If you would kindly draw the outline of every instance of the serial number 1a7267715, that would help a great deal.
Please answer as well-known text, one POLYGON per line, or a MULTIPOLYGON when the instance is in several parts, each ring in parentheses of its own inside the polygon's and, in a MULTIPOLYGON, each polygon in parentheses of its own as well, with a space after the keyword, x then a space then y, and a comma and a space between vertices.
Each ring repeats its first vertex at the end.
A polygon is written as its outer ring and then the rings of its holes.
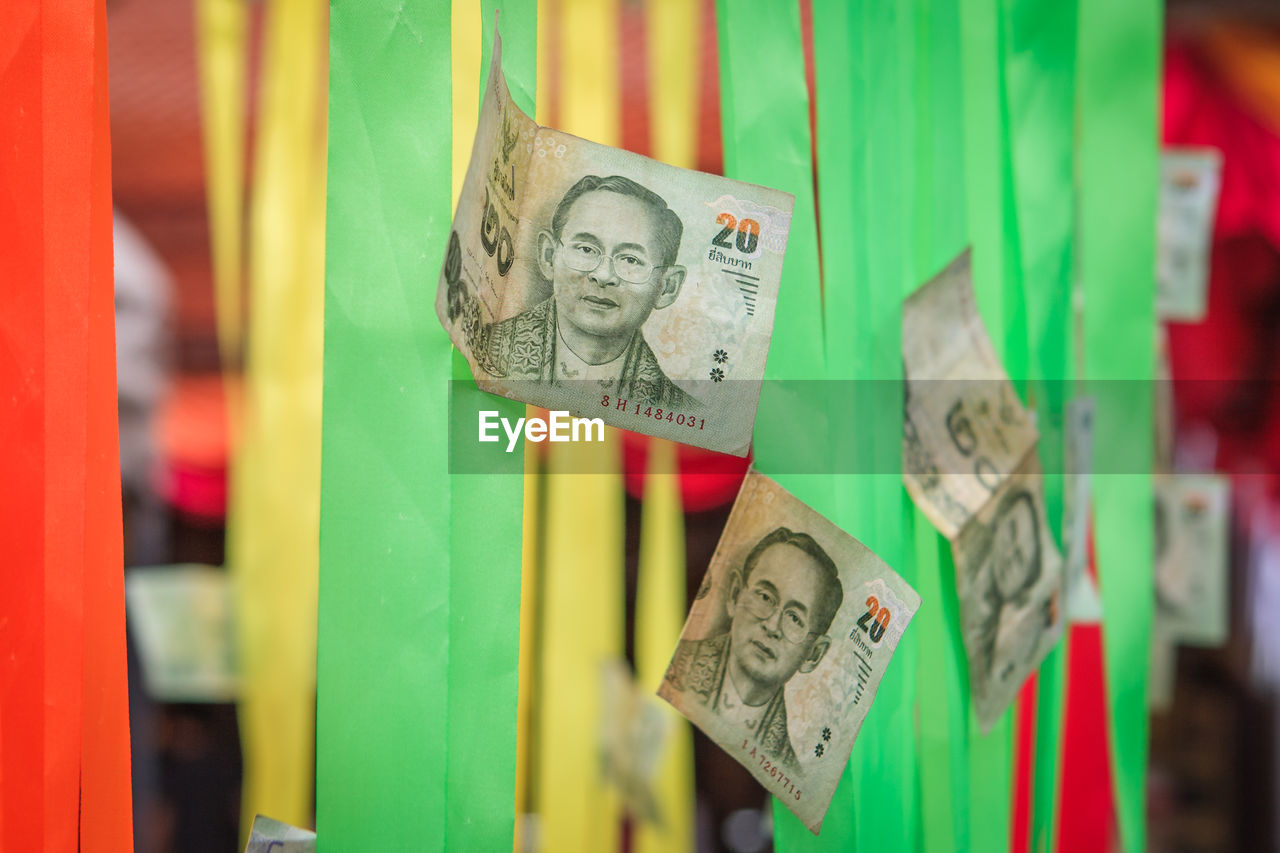
POLYGON ((609 395, 602 395, 601 407, 612 407, 620 411, 629 412, 635 416, 651 418, 655 420, 662 420, 694 429, 703 430, 705 426, 705 418, 700 418, 690 414, 674 412, 674 410, 651 406, 646 406, 639 402, 631 403, 626 399, 620 398, 614 399, 609 395))
POLYGON ((763 773, 778 781, 781 788, 785 793, 792 794, 797 801, 801 800, 802 792, 796 788, 792 780, 774 763, 763 754, 760 754, 757 747, 751 747, 748 753, 749 740, 744 739, 741 749, 747 754, 747 758, 758 760, 763 773))

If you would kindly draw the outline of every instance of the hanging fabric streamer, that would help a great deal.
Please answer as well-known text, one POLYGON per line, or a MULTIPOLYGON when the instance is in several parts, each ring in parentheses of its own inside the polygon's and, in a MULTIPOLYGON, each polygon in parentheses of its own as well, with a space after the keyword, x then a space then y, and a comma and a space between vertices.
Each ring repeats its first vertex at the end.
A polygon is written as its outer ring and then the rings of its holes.
POLYGON ((1085 303, 1084 348, 1088 380, 1109 380, 1099 395, 1096 418, 1095 470, 1108 475, 1093 478, 1097 567, 1103 602, 1103 633, 1114 779, 1121 841, 1126 851, 1146 849, 1144 806, 1148 740, 1146 693, 1152 605, 1152 484, 1146 469, 1153 456, 1152 390, 1155 356, 1154 282, 1159 80, 1162 5, 1154 0, 1122 4, 1082 0, 1079 9, 1080 264, 1085 303))
MULTIPOLYGON (((488 67, 482 64, 483 44, 492 40, 493 20, 482 21, 482 12, 472 0, 451 0, 451 71, 452 157, 451 164, 452 210, 456 210, 472 151, 483 88, 488 75, 488 67)), ((508 53, 507 66, 511 65, 508 53)))
POLYGON ((0 151, 0 166, 6 176, 6 192, 0 194, 0 222, 11 243, 0 259, 0 335, 5 354, 0 360, 0 385, 15 391, 0 400, 0 482, 0 525, 11 570, 0 572, 0 848, 18 850, 41 850, 45 819, 45 787, 32 781, 44 779, 44 712, 45 626, 44 603, 45 469, 44 390, 48 380, 45 364, 46 340, 44 317, 44 114, 41 93, 43 21, 36 0, 0 5, 0 118, 8 141, 0 151))
POLYGON ((196 0, 196 32, 200 77, 201 111, 212 270, 219 346, 224 371, 239 369, 242 352, 242 271, 243 257, 245 118, 248 68, 247 59, 249 5, 241 0, 196 0))
POLYGON ((1068 679, 1063 738, 1065 746, 1061 775, 1061 812, 1070 818, 1059 822, 1055 843, 1061 853, 1086 853, 1114 846, 1116 827, 1114 778, 1108 732, 1109 724, 1106 680, 1104 671, 1102 626, 1098 624, 1073 625, 1069 650, 1068 679))
MULTIPOLYGON (((863 392, 864 404, 832 418, 832 428, 840 435, 847 425, 858 424, 851 439, 872 452, 855 470, 884 472, 886 460, 900 459, 903 429, 901 311, 902 299, 912 288, 916 272, 911 249, 914 223, 912 149, 915 110, 908 97, 914 70, 915 17, 911 7, 889 0, 871 0, 860 5, 860 22, 855 25, 862 42, 856 52, 865 58, 865 123, 859 130, 866 140, 865 168, 853 197, 862 210, 851 219, 865 227, 865 277, 851 278, 824 264, 828 298, 839 286, 864 290, 853 316, 826 314, 829 337, 852 322, 857 348, 849 373, 829 361, 830 378, 851 378, 863 392)), ((919 847, 919 782, 915 718, 918 635, 908 630, 895 650, 895 667, 887 673, 855 747, 853 772, 858 849, 869 850, 881 845, 901 850, 919 847)), ((906 541, 916 513, 898 476, 861 476, 842 479, 846 526, 914 586, 918 573, 906 541)), ((847 240, 838 220, 830 223, 832 240, 847 240)), ((823 195, 823 228, 827 229, 826 199, 823 195)), ((822 176, 824 159, 819 155, 818 172, 822 176)))
POLYGON ((558 127, 557 107, 559 102, 560 56, 559 0, 537 0, 537 51, 536 64, 537 68, 535 121, 540 125, 558 127))
POLYGON ((0 208, 0 221, 13 244, 0 262, 0 381, 13 391, 0 406, 0 475, 5 483, 0 530, 10 570, 0 574, 0 847, 7 849, 74 849, 123 851, 131 848, 127 717, 123 633, 118 446, 117 442, 105 11, 100 1, 82 0, 52 7, 32 2, 9 3, 0 13, 0 112, 7 133, 0 168, 9 178, 0 208))
MULTIPOLYGON (((1002 10, 1008 39, 1004 82, 1010 106, 1009 129, 1029 342, 1027 379, 1038 414, 1046 512, 1055 540, 1062 544, 1064 417, 1072 386, 1072 297, 1076 222, 1074 174, 1076 7, 1073 3, 1048 5, 1025 0, 1002 10)), ((1030 813, 1017 815, 1024 833, 1016 839, 1018 848, 1049 849, 1055 836, 1055 816, 1060 770, 1067 650, 1066 639, 1042 664, 1034 692, 1035 718, 1020 721, 1035 732, 1030 739, 1033 754, 1020 757, 1030 762, 1030 813)))
POLYGON ((820 512, 831 512, 834 494, 829 478, 793 473, 804 469, 792 455, 806 453, 807 463, 823 452, 826 422, 825 397, 802 387, 807 379, 822 378, 825 362, 808 109, 803 48, 798 10, 785 4, 751 2, 727 4, 721 0, 716 7, 719 53, 724 163, 726 176, 791 192, 796 198, 773 333, 753 446, 757 467, 820 512), (811 435, 813 448, 797 440, 799 434, 811 435), (787 405, 789 395, 803 396, 794 407, 787 405), (758 73, 765 66, 775 70, 769 74, 758 73))
POLYGON ((89 352, 85 554, 82 749, 80 764, 79 849, 91 853, 122 853, 133 850, 127 674, 125 639, 122 533, 115 346, 115 320, 107 31, 105 3, 94 3, 92 160, 91 165, 91 213, 88 348, 89 352))
MULTIPOLYGON (((544 457, 536 453, 526 453, 523 510, 524 515, 522 551, 518 707, 518 736, 516 762, 516 824, 513 842, 514 853, 522 853, 535 847, 537 817, 534 799, 537 769, 534 763, 538 733, 534 724, 540 698, 540 645, 543 628, 541 601, 543 577, 540 569, 545 551, 546 514, 545 509, 546 482, 544 457)), ((535 120, 541 124, 553 124, 548 107, 559 91, 551 82, 557 78, 558 57, 550 47, 553 37, 558 39, 554 0, 539 0, 536 4, 536 99, 535 120)), ((527 407, 530 415, 538 411, 535 407, 527 407)))
POLYGON ((317 733, 317 840, 320 851, 444 849, 447 806, 446 761, 449 656, 450 514, 447 433, 451 346, 434 313, 435 286, 447 240, 450 217, 450 33, 448 0, 409 0, 392 12, 374 13, 361 4, 336 4, 331 9, 328 233, 325 295, 325 376, 321 519, 317 733))
MULTIPOLYGON (((493 476, 453 475, 450 479, 450 574, 446 839, 449 849, 496 850, 512 843, 515 817, 519 642, 520 636, 523 477, 520 459, 513 454, 511 474, 493 476)), ((471 107, 487 75, 495 16, 503 36, 503 67, 517 106, 531 115, 535 73, 536 5, 532 0, 515 0, 462 10, 454 34, 469 41, 454 54, 453 73, 467 78, 455 86, 469 90, 465 103, 471 107)), ((479 392, 462 354, 453 351, 449 403, 454 413, 493 410, 514 421, 525 414, 525 405, 479 392)), ((454 145, 470 151, 479 109, 464 117, 455 108, 454 145)), ((455 433, 453 441, 471 441, 476 415, 466 419, 467 431, 455 433)))
MULTIPOLYGON (((910 521, 917 587, 926 606, 916 616, 920 654, 918 667, 922 844, 926 851, 969 851, 969 708, 966 652, 961 637, 959 605, 949 544, 921 512, 914 511, 910 521)), ((967 241, 964 146, 964 109, 959 0, 931 0, 915 14, 915 76, 907 94, 914 103, 914 269, 907 286, 912 291, 961 252, 967 241)))
POLYGON ((620 131, 620 102, 618 62, 618 21, 620 0, 556 0, 558 21, 549 22, 553 26, 559 25, 558 79, 560 87, 559 97, 551 96, 560 107, 555 128, 602 144, 617 145, 620 131))
POLYGON ((250 313, 241 441, 233 464, 228 519, 228 563, 235 593, 241 685, 240 720, 245 765, 241 815, 245 837, 255 814, 267 814, 294 825, 310 825, 314 734, 315 640, 323 320, 324 123, 323 66, 324 9, 309 0, 272 0, 266 10, 263 77, 249 246, 250 313))
MULTIPOLYGON (((676 447, 667 441, 650 441, 650 457, 641 521, 641 550, 635 621, 636 674, 642 689, 651 690, 660 684, 687 614, 685 547, 676 447)), ((649 0, 643 21, 647 58, 652 154, 656 159, 684 168, 696 167, 696 105, 698 93, 701 35, 696 4, 673 0, 649 0)), ((642 822, 636 826, 634 846, 637 853, 689 853, 693 850, 695 794, 691 730, 688 723, 671 708, 663 708, 674 726, 654 784, 663 822, 659 828, 642 822)))
POLYGON ((969 690, 965 649, 962 642, 959 602, 954 579, 954 566, 949 543, 921 513, 913 519, 914 545, 922 597, 931 590, 939 612, 921 626, 921 656, 918 681, 921 718, 921 795, 923 847, 928 851, 971 851, 969 820, 970 797, 969 762, 969 690))
MULTIPOLYGON (((540 604, 542 584, 541 563, 544 552, 545 514, 545 490, 544 461, 540 453, 525 453, 522 543, 516 767, 514 853, 524 853, 533 847, 536 836, 533 791, 535 787, 535 770, 533 763, 537 734, 534 724, 538 699, 540 640, 543 629, 540 604)), ((536 0, 536 98, 535 121, 549 124, 547 106, 550 101, 554 58, 549 47, 552 4, 546 0, 536 0)), ((527 407, 529 415, 536 412, 535 407, 527 407)))
POLYGON ((684 168, 695 168, 697 151, 697 105, 702 36, 697 5, 685 0, 649 0, 645 4, 646 15, 644 19, 649 77, 652 155, 655 159, 684 168))
MULTIPOLYGON (((824 361, 813 198, 813 177, 803 53, 798 10, 786 4, 760 2, 726 3, 721 0, 716 7, 719 49, 723 147, 726 176, 782 189, 797 197, 767 369, 769 379, 809 379, 819 375, 824 361)), ((769 449, 757 447, 757 458, 763 469, 769 449)))
MULTIPOLYGON (((617 796, 603 785, 597 746, 601 724, 602 666, 624 656, 623 527, 621 464, 617 433, 607 429, 604 443, 553 444, 547 463, 544 558, 541 564, 540 648, 533 794, 540 850, 572 853, 614 849, 620 841, 620 807, 617 796)), ((559 66, 550 76, 563 88, 547 92, 550 103, 559 105, 556 128, 602 144, 617 145, 619 137, 617 67, 619 10, 616 1, 560 0, 547 24, 559 66)))
MULTIPOLYGON (((686 613, 685 543, 675 445, 655 438, 650 443, 650 455, 642 509, 640 551, 635 620, 636 676, 642 691, 653 691, 660 685, 681 632, 686 613)), ((694 846, 694 787, 691 725, 674 709, 662 702, 662 713, 669 718, 671 728, 652 783, 662 825, 640 822, 636 827, 633 848, 637 853, 692 853, 694 846)))
POLYGON ((84 191, 92 182, 93 97, 93 3, 81 0, 51 8, 42 6, 42 80, 44 151, 44 307, 46 384, 43 391, 45 429, 44 546, 45 671, 44 676, 44 776, 36 782, 45 788, 43 844, 53 849, 73 849, 78 841, 79 785, 82 725, 86 497, 83 485, 87 460, 88 318, 91 271, 91 194, 84 191))
MULTIPOLYGON (((911 174, 903 157, 912 128, 906 93, 911 64, 914 17, 879 1, 851 6, 820 1, 814 5, 817 115, 817 157, 826 338, 826 376, 830 381, 828 396, 831 428, 840 438, 834 452, 840 474, 834 478, 836 513, 830 518, 861 539, 914 585, 914 567, 905 548, 907 509, 899 477, 872 475, 885 460, 897 457, 901 443, 900 305, 910 274, 907 246, 911 212, 911 174)), ((861 730, 850 764, 854 793, 847 802, 859 848, 884 844, 897 849, 914 849, 920 823, 914 721, 916 640, 910 631, 897 646, 896 665, 878 690, 875 708, 861 730)))
MULTIPOLYGON (((1009 107, 1004 86, 1005 34, 997 0, 966 0, 961 7, 965 117, 965 157, 969 234, 973 249, 973 273, 975 294, 985 326, 992 331, 992 342, 1015 387, 1024 395, 1027 372, 1027 345, 1017 221, 1009 140, 1009 107)), ((989 733, 982 736, 974 720, 969 741, 970 796, 969 801, 970 842, 973 850, 990 851, 1008 850, 1010 843, 1012 747, 1014 713, 1006 713, 989 733)))
POLYGON ((602 669, 606 663, 623 657, 623 536, 624 506, 617 434, 606 428, 605 441, 553 445, 548 457, 545 512, 546 525, 544 558, 540 566, 542 639, 540 652, 533 798, 538 820, 538 850, 578 853, 616 849, 620 841, 620 808, 617 797, 601 779, 598 745, 602 719, 602 669))
MULTIPOLYGON (((720 2, 716 5, 725 175, 791 192, 796 200, 754 444, 757 466, 814 509, 830 517, 836 512, 835 491, 830 477, 799 474, 798 454, 822 453, 826 448, 826 401, 821 391, 805 393, 805 380, 824 377, 825 360, 814 201, 810 127, 800 15, 795 5, 766 2, 720 2)), ((854 838, 852 806, 832 807, 824 821, 822 834, 817 840, 784 806, 773 804, 775 848, 781 852, 805 849, 851 849, 854 838)), ((851 777, 846 772, 833 798, 835 804, 852 804, 851 777)), ((822 383, 807 383, 810 389, 822 383)))
POLYGON ((513 853, 524 853, 528 848, 526 824, 532 811, 531 792, 532 770, 531 766, 532 748, 535 738, 532 713, 537 697, 536 689, 537 641, 542 629, 538 617, 538 596, 541 580, 539 569, 542 551, 544 477, 541 458, 536 452, 525 453, 521 566, 521 583, 515 771, 515 824, 513 836, 513 853))

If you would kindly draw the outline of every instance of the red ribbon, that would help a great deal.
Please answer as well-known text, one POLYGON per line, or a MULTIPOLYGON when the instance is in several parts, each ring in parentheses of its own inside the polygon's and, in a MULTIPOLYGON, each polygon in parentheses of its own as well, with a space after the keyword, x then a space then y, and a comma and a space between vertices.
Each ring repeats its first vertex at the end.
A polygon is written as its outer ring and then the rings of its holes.
POLYGON ((0 5, 0 218, 6 246, 0 257, 0 537, 4 552, 0 586, 0 843, 2 849, 129 850, 131 839, 115 369, 105 11, 101 0, 73 0, 56 4, 17 0, 0 5))

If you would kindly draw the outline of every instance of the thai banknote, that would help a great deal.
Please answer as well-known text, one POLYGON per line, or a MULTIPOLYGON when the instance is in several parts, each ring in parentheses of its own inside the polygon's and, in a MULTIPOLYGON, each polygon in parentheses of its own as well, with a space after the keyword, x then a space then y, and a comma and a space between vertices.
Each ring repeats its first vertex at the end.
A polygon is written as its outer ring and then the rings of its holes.
POLYGON ((1149 655, 1148 682, 1148 709, 1155 711, 1168 711, 1172 706, 1175 692, 1177 661, 1177 644, 1159 624, 1158 620, 1152 627, 1149 655))
POLYGON ((1064 611, 1062 561, 1045 519, 1042 478, 1037 452, 1038 434, 1032 415, 1024 408, 996 354, 977 311, 967 250, 904 302, 902 340, 905 381, 903 478, 915 504, 951 543, 974 710, 983 729, 989 729, 1009 705, 1028 674, 1033 671, 1061 635, 1064 611))
POLYGON ((771 334, 794 200, 788 193, 675 167, 540 126, 513 104, 500 67, 501 45, 496 39, 477 132, 439 279, 436 311, 455 346, 465 355, 477 383, 484 391, 684 443, 745 456, 750 441, 771 334))
POLYGON ((906 385, 903 460, 905 486, 919 508, 944 535, 952 539, 992 497, 1038 439, 1036 427, 1019 399, 997 357, 976 309, 968 250, 906 300, 903 310, 902 344, 906 385))
POLYGON ((303 829, 257 814, 254 819, 244 853, 316 853, 316 832, 303 829))
POLYGON ((1039 456, 1032 449, 1012 476, 1004 481, 990 503, 980 511, 952 542, 964 642, 968 659, 972 704, 981 727, 987 731, 1011 704, 1026 677, 1035 670, 1060 637, 1063 629, 1062 572, 1061 559, 1046 521, 1039 456))
POLYGON ((1220 182, 1222 159, 1219 151, 1203 148, 1169 148, 1162 151, 1157 260, 1157 312, 1161 319, 1195 323, 1203 319, 1206 313, 1211 244, 1220 182))
POLYGON ((1098 623, 1102 617, 1102 604, 1097 584, 1087 569, 1089 537, 1092 513, 1091 498, 1095 412, 1097 404, 1092 397, 1080 396, 1071 401, 1067 408, 1064 433, 1063 530, 1063 582, 1067 620, 1072 623, 1098 623))
POLYGON ((1229 599, 1229 541, 1230 483, 1226 478, 1214 475, 1177 474, 1157 477, 1155 492, 1155 551, 1156 619, 1167 636, 1173 641, 1189 645, 1212 646, 1225 643, 1228 633, 1229 599))
POLYGON ((921 601, 915 591, 870 550, 754 469, 747 474, 658 693, 744 766, 813 832, 818 832, 861 725, 901 637, 921 601))
POLYGON ((148 693, 159 701, 184 702, 228 702, 236 699, 239 679, 234 654, 231 594, 226 571, 196 564, 129 569, 124 580, 128 623, 138 649, 148 693))
POLYGON ((661 826, 663 819, 654 785, 659 763, 665 754, 673 727, 670 709, 658 702, 652 693, 637 684, 628 665, 621 661, 612 661, 604 665, 602 676, 601 755, 603 775, 617 790, 633 817, 661 826))

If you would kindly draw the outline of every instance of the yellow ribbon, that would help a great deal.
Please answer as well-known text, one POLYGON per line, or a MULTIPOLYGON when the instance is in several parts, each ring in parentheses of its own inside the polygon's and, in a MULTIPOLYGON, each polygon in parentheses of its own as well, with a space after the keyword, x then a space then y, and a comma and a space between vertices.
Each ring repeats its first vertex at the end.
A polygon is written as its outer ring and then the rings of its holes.
MULTIPOLYGON (((591 853, 618 848, 621 811, 617 795, 605 785, 600 775, 601 679, 604 662, 624 657, 624 507, 617 433, 607 429, 604 443, 552 444, 545 490, 545 547, 540 572, 539 662, 532 798, 539 822, 539 849, 559 853, 591 853), (563 473, 569 470, 600 472, 591 474, 563 473)), ((548 40, 559 43, 555 73, 539 68, 539 115, 558 102, 557 128, 606 145, 617 145, 619 131, 618 0, 559 0, 539 7, 539 61, 553 52, 542 49, 548 40), (561 92, 546 91, 546 82, 559 80, 561 92)))
POLYGON ((702 33, 699 17, 700 4, 681 0, 649 0, 646 4, 646 20, 653 156, 657 159, 684 168, 695 168, 697 153, 697 104, 702 33))
MULTIPOLYGON (((675 446, 657 439, 650 444, 650 460, 641 520, 641 547, 635 623, 637 676, 643 689, 657 691, 687 615, 685 545, 675 446)), ((688 169, 696 165, 700 37, 699 4, 676 0, 651 0, 645 3, 653 154, 657 159, 688 169)), ((663 823, 659 826, 638 823, 634 839, 636 853, 688 853, 694 849, 694 779, 691 730, 684 717, 663 704, 673 728, 667 748, 659 760, 654 789, 663 823)))
POLYGON ((561 87, 557 129, 606 145, 617 146, 620 132, 619 0, 558 0, 560 33, 559 76, 561 87))
POLYGON ((451 83, 452 105, 452 196, 455 210, 470 159, 477 125, 480 89, 483 79, 487 79, 488 69, 481 69, 481 38, 492 38, 491 21, 484 25, 480 19, 480 4, 472 0, 451 0, 451 83))
MULTIPOLYGON (((642 509, 639 567, 635 621, 636 674, 642 690, 656 692, 679 638, 686 612, 685 540, 674 444, 657 438, 651 442, 649 467, 642 509)), ((687 721, 666 703, 654 698, 672 726, 663 754, 659 756, 653 786, 662 825, 641 822, 637 824, 633 841, 635 853, 691 853, 694 848, 694 792, 692 734, 687 721)))
POLYGON ((249 316, 242 440, 234 462, 228 530, 228 563, 234 579, 242 682, 240 718, 244 758, 242 826, 245 833, 258 812, 295 825, 311 825, 313 766, 323 316, 327 6, 310 0, 271 0, 266 9, 264 59, 249 243, 249 316))
POLYGON ((624 509, 617 433, 606 429, 605 442, 554 444, 547 460, 545 558, 541 566, 541 637, 533 801, 539 818, 539 849, 559 853, 593 853, 618 849, 620 827, 618 796, 602 780, 600 754, 602 670, 605 663, 623 657, 623 611, 624 509))
POLYGON ((218 340, 223 366, 229 369, 239 366, 242 328, 241 280, 244 185, 245 122, 248 4, 241 0, 197 0, 196 11, 206 189, 218 340))

